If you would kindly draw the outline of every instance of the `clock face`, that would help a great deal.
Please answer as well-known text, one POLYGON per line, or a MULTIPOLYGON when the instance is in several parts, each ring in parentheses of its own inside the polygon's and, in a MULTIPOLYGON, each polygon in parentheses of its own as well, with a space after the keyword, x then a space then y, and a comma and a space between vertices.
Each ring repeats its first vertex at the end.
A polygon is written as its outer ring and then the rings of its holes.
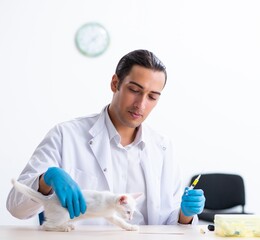
POLYGON ((110 41, 108 32, 107 31, 101 24, 95 22, 91 22, 84 25, 77 31, 75 39, 78 50, 83 54, 89 57, 96 57, 100 55, 106 51, 108 47, 110 41))

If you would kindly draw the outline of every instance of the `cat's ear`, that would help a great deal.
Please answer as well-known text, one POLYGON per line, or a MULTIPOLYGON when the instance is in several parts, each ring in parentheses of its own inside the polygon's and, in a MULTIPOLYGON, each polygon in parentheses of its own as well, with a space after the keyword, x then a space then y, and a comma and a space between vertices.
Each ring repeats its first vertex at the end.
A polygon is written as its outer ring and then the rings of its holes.
POLYGON ((120 205, 127 204, 127 196, 125 195, 121 195, 119 198, 119 203, 120 205))
POLYGON ((131 196, 135 199, 137 199, 143 196, 144 194, 141 192, 137 192, 135 193, 131 193, 131 196))

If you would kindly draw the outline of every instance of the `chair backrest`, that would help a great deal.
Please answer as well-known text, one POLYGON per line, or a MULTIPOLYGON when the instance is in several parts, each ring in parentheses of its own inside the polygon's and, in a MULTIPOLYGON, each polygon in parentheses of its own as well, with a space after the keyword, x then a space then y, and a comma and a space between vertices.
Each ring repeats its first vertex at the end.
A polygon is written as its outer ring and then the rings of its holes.
MULTIPOLYGON (((242 213, 244 212, 245 200, 245 190, 243 178, 239 175, 234 174, 218 173, 210 173, 206 174, 202 174, 200 180, 196 186, 196 188, 203 189, 206 200, 205 205, 205 209, 216 210, 222 210, 227 209, 238 206, 242 206, 242 213)), ((191 184, 196 177, 196 176, 192 177, 191 184)))

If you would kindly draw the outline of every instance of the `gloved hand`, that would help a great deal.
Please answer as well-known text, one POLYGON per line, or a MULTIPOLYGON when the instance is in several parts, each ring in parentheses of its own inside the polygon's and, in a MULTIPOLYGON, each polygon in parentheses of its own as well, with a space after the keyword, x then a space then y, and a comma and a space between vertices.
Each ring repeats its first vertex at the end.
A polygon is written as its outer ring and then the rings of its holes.
POLYGON ((62 169, 57 167, 52 167, 47 170, 43 176, 44 181, 47 185, 52 187, 52 188, 55 192, 62 206, 68 209, 70 216, 71 219, 80 215, 80 213, 85 213, 86 209, 86 202, 79 187, 75 181, 62 169))
POLYGON ((202 189, 191 189, 190 191, 188 187, 186 187, 184 193, 182 197, 181 208, 182 211, 185 216, 192 216, 198 214, 199 214, 203 211, 205 203, 205 198, 204 193, 202 189))

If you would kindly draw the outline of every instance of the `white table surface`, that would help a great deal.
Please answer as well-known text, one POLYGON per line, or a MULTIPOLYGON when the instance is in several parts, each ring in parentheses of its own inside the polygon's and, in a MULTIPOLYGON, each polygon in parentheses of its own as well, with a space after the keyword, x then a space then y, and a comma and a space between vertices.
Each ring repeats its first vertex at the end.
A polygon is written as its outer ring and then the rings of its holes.
MULTIPOLYGON (((76 226, 76 229, 70 232, 50 232, 42 230, 39 226, 0 226, 0 240, 32 240, 67 240, 71 239, 76 240, 93 240, 97 239, 110 240, 155 240, 153 239, 162 240, 169 240, 178 239, 182 240, 184 239, 188 240, 219 239, 225 239, 218 236, 213 232, 207 231, 207 225, 199 225, 195 226, 187 225, 180 225, 170 226, 166 225, 158 226, 140 226, 140 231, 126 231, 114 226, 76 226)), ((225 238, 228 239, 240 239, 244 240, 249 238, 225 238)))

